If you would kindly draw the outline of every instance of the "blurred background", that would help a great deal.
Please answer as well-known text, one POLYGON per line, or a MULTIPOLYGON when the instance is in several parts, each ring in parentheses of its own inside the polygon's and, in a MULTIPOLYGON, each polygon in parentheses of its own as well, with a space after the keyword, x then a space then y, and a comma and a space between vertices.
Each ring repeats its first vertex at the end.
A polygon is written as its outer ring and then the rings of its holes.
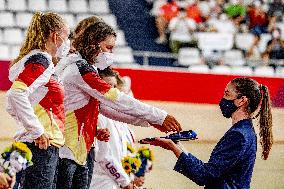
MULTIPOLYGON (((233 78, 242 76, 251 77, 268 86, 270 90, 273 107, 273 129, 275 141, 270 158, 266 161, 261 160, 259 152, 252 180, 251 188, 264 189, 271 188, 280 189, 284 188, 284 85, 284 7, 283 0, 147 0, 0 0, 0 146, 1 150, 11 142, 16 129, 16 124, 5 111, 5 91, 9 89, 11 84, 8 79, 9 62, 17 56, 32 16, 35 11, 49 11, 56 12, 63 16, 72 29, 76 26, 79 21, 89 16, 98 15, 117 31, 117 46, 114 51, 116 61, 114 67, 124 76, 129 76, 131 87, 136 98, 164 109, 176 117, 181 123, 184 129, 194 129, 198 134, 199 140, 184 143, 188 150, 205 162, 209 159, 210 153, 220 138, 230 126, 230 121, 223 119, 217 104, 222 96, 224 87, 233 78)), ((155 157, 154 168, 152 172, 147 175, 145 187, 154 189, 187 188, 200 188, 195 184, 172 170, 176 160, 174 156, 168 152, 154 147, 155 157)), ((162 135, 150 129, 134 127, 137 140, 145 137, 162 135)))

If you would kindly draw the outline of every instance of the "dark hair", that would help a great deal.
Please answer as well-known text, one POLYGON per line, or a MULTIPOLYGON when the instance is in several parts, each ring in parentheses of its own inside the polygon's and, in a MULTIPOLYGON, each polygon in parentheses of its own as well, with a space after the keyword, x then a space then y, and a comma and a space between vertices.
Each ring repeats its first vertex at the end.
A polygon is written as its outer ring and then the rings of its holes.
POLYGON ((108 67, 103 70, 98 69, 99 76, 102 78, 103 77, 116 77, 117 75, 117 73, 110 67, 108 67))
POLYGON ((86 28, 82 34, 74 40, 73 46, 88 63, 93 64, 95 61, 95 57, 97 56, 101 49, 100 48, 99 43, 107 38, 107 37, 112 35, 112 36, 116 37, 116 33, 113 28, 110 27, 110 26, 103 22, 97 22, 93 24, 92 24, 86 28))
POLYGON ((273 143, 272 124, 271 102, 268 88, 265 85, 259 84, 254 80, 249 78, 236 78, 231 81, 231 82, 235 87, 238 97, 245 96, 248 98, 248 103, 247 110, 249 114, 251 114, 255 112, 259 107, 260 105, 260 109, 259 111, 255 117, 256 117, 260 116, 259 120, 260 134, 259 132, 260 137, 260 141, 262 148, 262 157, 265 161, 267 159, 273 143))

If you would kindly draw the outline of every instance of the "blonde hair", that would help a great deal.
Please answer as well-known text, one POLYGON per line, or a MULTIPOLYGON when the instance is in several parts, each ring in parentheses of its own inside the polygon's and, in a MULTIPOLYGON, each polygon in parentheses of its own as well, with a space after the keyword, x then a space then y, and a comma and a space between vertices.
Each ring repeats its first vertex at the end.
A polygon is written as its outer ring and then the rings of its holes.
POLYGON ((46 13, 38 12, 36 12, 33 16, 30 24, 28 28, 24 43, 23 44, 20 50, 20 52, 18 56, 11 64, 11 66, 18 62, 20 60, 31 51, 35 49, 46 50, 46 43, 51 32, 58 31, 64 27, 66 27, 66 24, 63 18, 58 14, 50 12, 46 13))

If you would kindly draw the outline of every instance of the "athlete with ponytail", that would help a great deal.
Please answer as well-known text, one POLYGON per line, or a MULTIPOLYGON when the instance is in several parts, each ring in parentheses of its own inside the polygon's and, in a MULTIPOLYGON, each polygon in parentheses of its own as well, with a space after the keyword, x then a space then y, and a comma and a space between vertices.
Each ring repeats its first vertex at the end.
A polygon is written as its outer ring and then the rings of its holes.
POLYGON ((54 75, 54 62, 58 62, 58 59, 66 56, 70 48, 70 43, 68 39, 69 33, 69 28, 61 16, 55 13, 46 13, 36 12, 33 16, 24 41, 18 56, 12 63, 9 72, 9 79, 13 83, 7 94, 7 110, 12 117, 17 121, 19 128, 14 140, 25 142, 32 152, 33 156, 33 166, 28 167, 23 173, 21 183, 21 188, 43 188, 47 189, 52 188, 59 156, 59 148, 64 145, 64 139, 63 135, 64 127, 64 106, 63 102, 64 98, 63 88, 54 75))
POLYGON ((252 120, 259 117, 258 121, 260 141, 262 148, 262 157, 265 161, 267 159, 273 143, 272 128, 272 119, 270 99, 268 88, 265 85, 259 84, 254 80, 249 78, 237 78, 228 83, 225 89, 224 95, 219 104, 222 113, 224 117, 232 119, 232 126, 219 141, 212 152, 208 163, 205 163, 198 159, 190 153, 185 152, 176 144, 170 140, 157 138, 152 141, 144 141, 142 142, 161 147, 165 149, 173 151, 178 159, 175 166, 174 170, 184 175, 199 185, 209 189, 224 188, 246 189, 250 188, 250 183, 256 156, 257 146, 257 137, 254 130, 252 120))

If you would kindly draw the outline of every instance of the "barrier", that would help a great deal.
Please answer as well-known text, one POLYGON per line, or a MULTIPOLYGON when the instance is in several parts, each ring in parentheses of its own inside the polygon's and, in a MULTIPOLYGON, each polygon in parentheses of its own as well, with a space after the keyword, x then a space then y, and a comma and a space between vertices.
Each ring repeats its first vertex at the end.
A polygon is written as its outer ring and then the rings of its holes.
MULTIPOLYGON (((131 79, 131 87, 136 98, 143 100, 166 101, 199 103, 214 104, 218 104, 220 99, 223 95, 224 88, 229 81, 238 76, 226 75, 200 74, 190 73, 185 71, 171 70, 175 68, 158 69, 150 67, 148 68, 137 68, 133 69, 127 68, 115 68, 123 76, 128 75, 131 79)), ((270 90, 271 98, 275 107, 284 107, 284 78, 271 78, 251 77, 258 81, 258 82, 268 86, 270 90)), ((8 80, 8 61, 0 62, 0 90, 7 90, 11 84, 8 80)))

